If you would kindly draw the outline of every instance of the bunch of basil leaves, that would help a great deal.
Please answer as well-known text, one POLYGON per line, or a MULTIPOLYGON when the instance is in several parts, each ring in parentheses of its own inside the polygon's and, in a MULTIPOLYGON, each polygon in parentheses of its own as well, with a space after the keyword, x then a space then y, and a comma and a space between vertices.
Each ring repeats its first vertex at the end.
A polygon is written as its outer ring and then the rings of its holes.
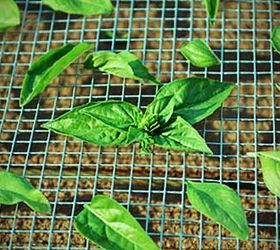
POLYGON ((148 106, 144 114, 139 108, 127 102, 111 100, 94 103, 90 103, 77 107, 53 120, 42 125, 42 127, 49 129, 57 133, 78 138, 86 142, 102 146, 111 146, 126 145, 135 142, 139 142, 143 152, 150 152, 150 145, 157 145, 164 148, 182 150, 190 152, 199 152, 212 153, 204 140, 192 125, 200 121, 213 113, 229 95, 236 84, 226 83, 199 77, 191 77, 182 79, 176 80, 162 87, 154 99, 148 106))

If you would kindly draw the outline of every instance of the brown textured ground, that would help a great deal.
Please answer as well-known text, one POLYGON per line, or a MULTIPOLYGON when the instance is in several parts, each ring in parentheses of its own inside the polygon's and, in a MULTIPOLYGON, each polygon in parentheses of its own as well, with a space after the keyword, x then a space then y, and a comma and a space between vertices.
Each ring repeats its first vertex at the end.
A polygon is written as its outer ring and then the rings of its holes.
MULTIPOLYGON (((271 149, 273 143, 279 144, 279 138, 272 131, 279 130, 279 122, 273 123, 275 117, 279 118, 279 110, 272 107, 279 107, 280 99, 270 97, 276 91, 271 87, 272 77, 268 72, 270 68, 269 22, 262 20, 269 19, 270 12, 255 12, 255 24, 247 20, 254 17, 252 3, 225 2, 222 7, 225 11, 219 17, 215 29, 208 30, 205 21, 201 19, 205 14, 199 2, 192 4, 196 9, 191 22, 182 18, 189 16, 190 3, 186 1, 179 2, 178 21, 170 20, 174 15, 174 2, 166 2, 164 32, 160 32, 162 12, 162 2, 151 1, 150 5, 148 29, 141 18, 146 16, 146 2, 135 2, 132 26, 128 23, 131 15, 129 2, 120 1, 117 23, 107 18, 90 20, 84 23, 81 19, 66 25, 67 16, 50 12, 38 16, 38 4, 29 4, 22 34, 16 31, 3 36, 3 41, 14 41, 14 43, 4 43, 1 61, 1 86, 12 86, 10 93, 8 88, 1 88, 0 108, 8 111, 0 113, 4 121, 0 138, 1 166, 9 165, 12 170, 21 174, 25 165, 25 175, 31 177, 34 184, 41 187, 49 200, 57 204, 53 209, 56 217, 53 221, 49 216, 33 217, 33 213, 23 205, 19 206, 16 220, 4 217, 15 214, 14 207, 1 206, 0 230, 8 230, 0 233, 0 245, 5 246, 11 241, 14 246, 27 246, 31 241, 33 246, 46 247, 50 241, 52 246, 66 248, 68 238, 72 247, 84 247, 86 241, 72 229, 72 216, 82 209, 82 203, 90 200, 93 189, 100 193, 109 194, 111 190, 118 201, 126 202, 130 199, 130 211, 137 217, 155 219, 147 224, 142 220, 143 226, 148 226, 148 231, 154 233, 164 232, 162 243, 162 249, 178 249, 181 242, 184 249, 197 249, 200 243, 199 235, 205 236, 201 242, 204 249, 212 249, 218 247, 218 226, 207 220, 200 224, 200 215, 188 207, 188 200, 184 197, 185 207, 181 203, 182 179, 185 175, 190 178, 240 180, 240 193, 244 195, 242 199, 251 226, 250 233, 251 239, 257 236, 261 240, 256 244, 261 249, 275 249, 275 242, 269 242, 264 239, 275 239, 275 213, 260 211, 257 216, 254 208, 271 210, 276 208, 275 199, 261 196, 270 194, 260 183, 258 190, 258 199, 254 199, 255 189, 255 177, 262 181, 260 171, 254 173, 255 161, 245 156, 246 152, 258 150, 271 149), (107 76, 96 75, 92 80, 91 71, 80 71, 78 64, 71 65, 44 93, 40 99, 33 102, 23 112, 18 106, 19 88, 29 63, 39 57, 41 52, 48 50, 48 45, 43 41, 49 41, 50 47, 54 47, 66 41, 92 40, 99 39, 95 46, 99 49, 130 49, 139 50, 136 54, 147 61, 146 65, 152 70, 160 73, 161 82, 168 82, 171 78, 170 71, 175 72, 174 78, 185 76, 189 69, 179 53, 172 55, 173 46, 177 48, 191 35, 195 37, 209 37, 211 46, 216 49, 222 48, 226 51, 223 55, 225 62, 222 68, 216 67, 208 71, 208 77, 220 79, 220 70, 224 70, 223 80, 242 83, 237 91, 225 102, 223 111, 219 110, 211 118, 196 126, 202 131, 206 131, 205 136, 215 155, 209 158, 191 154, 187 159, 184 154, 179 152, 168 153, 157 148, 153 155, 141 157, 137 147, 101 148, 85 144, 40 130, 39 124, 61 113, 61 109, 88 102, 90 94, 93 101, 107 98, 118 99, 124 94, 126 100, 144 106, 152 99, 148 96, 154 94, 156 90, 153 86, 140 86, 136 84, 123 84, 123 80, 112 76, 108 87, 107 76), (131 40, 128 47, 126 42, 116 42, 113 47, 110 39, 106 39, 104 32, 98 32, 99 28, 112 30, 115 24, 120 33, 131 30, 131 40), (260 224, 271 224, 271 227, 259 226, 255 232, 256 216, 260 224), (255 64, 258 74, 254 75, 254 58, 259 62, 255 64), (243 10, 239 13, 239 27, 236 21, 239 7, 243 10), (254 80, 259 84, 256 88, 251 84, 254 80), (164 194, 166 207, 162 212, 164 194), (44 176, 42 183, 38 182, 39 176, 44 176), (178 39, 175 44, 172 39, 175 35, 178 39), (183 214, 184 222, 180 225, 180 219, 183 214), (238 58, 243 61, 239 64, 235 62, 238 58), (240 48, 240 52, 228 51, 240 48), (254 47, 257 51, 254 55, 251 51, 254 47), (13 227, 14 231, 12 239, 10 231, 13 227), (135 96, 142 94, 141 101, 135 96), (171 28, 177 26, 176 34, 171 28), (153 191, 149 197, 147 190, 153 191), (164 224, 160 222, 164 214, 164 224), (241 121, 236 122, 239 114, 241 121), (224 123, 220 118, 222 114, 224 118, 224 123), (258 121, 252 121, 255 115, 258 121), (148 208, 143 204, 153 205, 148 208), (81 37, 80 28, 84 30, 81 37), (172 64, 173 57, 177 62, 172 64), (140 50, 146 50, 145 55, 140 50), (264 39, 259 41, 255 37, 264 39), (204 30, 198 31, 198 27, 204 30), (60 32, 49 32, 55 30, 60 32), (32 41, 36 42, 34 47, 32 41)), ((238 241, 224 237, 220 244, 223 249, 235 249, 238 241)), ((240 249, 254 249, 254 240, 245 242, 240 242, 240 249)), ((256 10, 269 10, 269 4, 257 3, 256 10)), ((272 19, 279 20, 279 14, 272 12, 272 19)), ((223 228, 221 236, 231 236, 223 228)), ((161 239, 157 235, 153 238, 159 243, 161 239)), ((24 9, 26 4, 21 3, 19 8, 24 9)), ((190 72, 200 70, 191 67, 190 72)), ((238 188, 233 181, 230 186, 238 188)), ((274 59, 279 61, 279 56, 274 55, 274 59)), ((280 6, 272 5, 274 10, 280 6)), ((199 71, 204 75, 204 70, 199 71)))

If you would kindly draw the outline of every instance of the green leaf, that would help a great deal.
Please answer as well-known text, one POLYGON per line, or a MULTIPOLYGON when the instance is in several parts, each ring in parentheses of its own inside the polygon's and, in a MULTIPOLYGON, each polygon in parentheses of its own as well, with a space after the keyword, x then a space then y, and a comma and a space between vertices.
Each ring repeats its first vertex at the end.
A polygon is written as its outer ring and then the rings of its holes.
POLYGON ((264 181, 267 187, 271 192, 279 197, 280 197, 280 151, 266 151, 262 152, 258 152, 257 155, 260 159, 262 168, 262 172, 264 181))
POLYGON ((149 71, 135 55, 127 51, 124 51, 117 54, 117 53, 105 51, 101 51, 99 52, 95 52, 89 55, 84 63, 85 68, 90 69, 98 70, 100 71, 109 73, 121 77, 142 81, 140 80, 149 81, 159 84, 159 80, 149 73, 149 71))
POLYGON ((206 10, 208 17, 210 21, 211 26, 212 25, 216 22, 215 21, 218 11, 220 3, 220 0, 204 0, 205 6, 206 6, 206 10))
POLYGON ((91 204, 85 205, 83 210, 78 215, 75 220, 75 226, 79 233, 102 248, 109 250, 147 250, 145 249, 154 250, 160 249, 147 234, 131 214, 122 206, 112 199, 102 195, 97 195, 92 199, 91 204))
POLYGON ((176 80, 162 87, 157 94, 155 98, 148 106, 143 118, 143 122, 147 128, 149 127, 151 122, 150 117, 157 117, 159 123, 166 123, 170 118, 170 117, 179 115, 191 124, 194 124, 202 120, 210 115, 221 106, 222 102, 228 97, 235 86, 236 85, 217 81, 205 78, 193 77, 176 80))
POLYGON ((174 104, 173 100, 171 96, 165 96, 161 98, 155 98, 152 103, 148 105, 142 120, 139 126, 140 127, 150 132, 152 132, 157 129, 161 126, 163 126, 168 122, 172 115, 174 111, 174 104))
POLYGON ((280 91, 280 84, 276 84, 276 88, 280 91))
POLYGON ((77 45, 68 44, 51 50, 47 53, 40 57, 36 62, 32 64, 24 78, 23 84, 20 95, 20 106, 23 106, 27 104, 36 96, 42 92, 50 83, 53 80, 68 66, 72 63, 84 53, 90 49, 92 45, 85 43, 81 43, 77 45))
POLYGON ((12 0, 1 0, 0 11, 0 32, 3 32, 7 30, 5 29, 16 26, 20 24, 20 13, 17 4, 12 0))
POLYGON ((22 202, 26 203, 29 207, 38 212, 50 213, 51 209, 50 204, 44 195, 39 191, 34 188, 28 181, 21 177, 11 173, 0 171, 0 204, 11 205, 22 202))
POLYGON ((272 33, 271 42, 274 49, 279 53, 280 53, 280 26, 275 26, 273 29, 272 33))
POLYGON ((111 101, 107 101, 95 103, 84 108, 80 111, 81 113, 89 116, 93 118, 101 121, 107 125, 115 128, 122 129, 127 129, 131 126, 137 127, 142 117, 142 112, 134 105, 126 102, 110 100, 111 101))
POLYGON ((187 182, 187 194, 190 202, 193 207, 204 215, 219 223, 229 230, 233 235, 242 240, 247 240, 249 237, 249 229, 247 220, 240 200, 236 193, 230 188, 225 185, 221 184, 213 183, 203 183, 187 182))
POLYGON ((77 107, 70 111, 49 122, 42 125, 43 128, 49 129, 59 134, 74 137, 92 144, 103 146, 126 145, 132 141, 136 141, 138 139, 130 137, 134 135, 138 136, 140 134, 130 134, 129 141, 128 140, 128 129, 130 126, 134 126, 137 120, 141 118, 141 114, 136 107, 132 109, 131 104, 114 101, 108 101, 110 102, 91 103, 77 107), (135 112, 136 116, 132 117, 135 112))
POLYGON ((112 4, 111 0, 90 0, 92 1, 86 0, 43 0, 43 4, 47 5, 48 6, 54 10, 64 12, 70 14, 78 14, 87 16, 89 15, 93 15, 110 14, 113 12, 114 8, 112 4))
POLYGON ((186 59, 190 61, 191 63, 192 64, 198 67, 209 67, 217 65, 220 65, 220 60, 205 41, 201 39, 195 39, 190 42, 188 42, 184 43, 180 50, 180 51, 186 59))
POLYGON ((193 152, 203 152, 207 153, 212 154, 212 152, 207 145, 205 141, 193 127, 187 122, 178 115, 173 121, 172 119, 168 125, 160 129, 160 135, 153 135, 154 143, 157 145, 164 148, 181 150, 193 152))

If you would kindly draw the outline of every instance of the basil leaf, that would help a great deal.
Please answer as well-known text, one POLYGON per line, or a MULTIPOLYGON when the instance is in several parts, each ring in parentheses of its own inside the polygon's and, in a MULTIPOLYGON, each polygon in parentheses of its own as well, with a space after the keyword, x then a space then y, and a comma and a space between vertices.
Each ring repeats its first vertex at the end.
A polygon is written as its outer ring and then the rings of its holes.
POLYGON ((193 207, 204 215, 219 223, 229 230, 230 232, 238 238, 246 241, 249 237, 249 230, 247 220, 240 200, 236 193, 230 188, 225 185, 221 184, 211 183, 203 183, 187 182, 187 194, 190 202, 193 207))
POLYGON ((128 144, 136 142, 140 142, 141 144, 148 141, 149 143, 145 149, 148 149, 144 152, 150 152, 149 147, 149 145, 153 144, 152 137, 146 131, 136 128, 132 126, 131 125, 128 129, 127 139, 126 143, 128 144))
POLYGON ((280 197, 280 151, 269 151, 265 152, 258 152, 257 155, 260 159, 262 168, 262 172, 264 181, 267 187, 271 192, 279 197, 280 197))
POLYGON ((205 142, 205 141, 193 127, 187 122, 178 115, 173 121, 172 119, 168 125, 160 129, 160 135, 153 135, 154 143, 161 147, 169 149, 175 149, 188 151, 193 152, 203 152, 207 153, 212 154, 212 152, 205 142))
POLYGON ((130 137, 134 135, 139 136, 135 133, 130 135, 128 142, 128 127, 134 125, 138 118, 132 119, 130 118, 131 113, 125 114, 126 110, 120 115, 123 117, 127 117, 122 121, 119 117, 122 109, 120 107, 117 114, 114 113, 117 109, 113 102, 110 102, 111 106, 105 102, 100 103, 91 103, 77 107, 55 119, 42 125, 43 128, 49 129, 59 134, 74 137, 92 144, 103 146, 126 145, 132 140, 136 142, 137 138, 130 137), (92 112, 89 116, 83 109, 87 110, 87 111, 95 109, 96 113, 94 116, 92 112), (106 105, 107 112, 103 109, 102 105, 106 105))
POLYGON ((142 120, 139 126, 140 127, 150 132, 152 132, 161 126, 163 126, 168 122, 172 115, 174 110, 174 106, 172 97, 170 96, 166 96, 159 99, 154 99, 154 101, 149 105, 148 105, 142 120))
POLYGON ((274 49, 279 53, 280 53, 280 26, 275 26, 273 29, 272 33, 271 42, 274 49))
POLYGON ((195 39, 191 41, 184 43, 181 48, 180 51, 186 59, 190 61, 194 66, 201 67, 209 67, 217 65, 220 65, 221 63, 219 59, 213 51, 205 41, 201 39, 195 39))
POLYGON ((54 10, 64 12, 70 14, 91 15, 110 14, 113 12, 114 8, 112 4, 111 0, 91 0, 93 1, 85 0, 43 0, 43 4, 47 5, 48 6, 54 10))
POLYGON ((97 195, 92 199, 91 204, 85 205, 83 210, 78 215, 75 220, 75 226, 78 232, 86 238, 104 249, 111 250, 127 250, 142 249, 157 250, 159 248, 147 234, 136 220, 126 209, 114 200, 102 195, 97 195))
POLYGON ((148 106, 143 118, 143 123, 146 123, 146 127, 150 126, 149 116, 158 117, 159 122, 166 122, 172 115, 175 116, 179 115, 191 124, 195 124, 210 115, 221 106, 222 102, 228 97, 235 86, 236 85, 217 81, 205 78, 191 77, 190 78, 178 79, 162 87, 157 94, 155 98, 148 106))
POLYGON ((142 113, 136 106, 126 102, 118 101, 105 101, 103 102, 98 102, 83 108, 80 112, 93 118, 103 122, 107 125, 120 129, 127 129, 131 126, 135 126, 137 127, 142 117, 142 113))
POLYGON ((36 62, 32 64, 24 78, 23 84, 20 95, 20 106, 23 106, 30 102, 33 98, 42 92, 52 80, 53 80, 68 66, 72 63, 84 53, 90 49, 92 46, 86 43, 82 43, 77 45, 68 44, 51 50, 47 53, 40 57, 36 62))
POLYGON ((215 22, 215 21, 218 11, 220 3, 220 0, 204 0, 204 2, 205 4, 208 17, 209 17, 210 23, 212 26, 215 22))
POLYGON ((105 72, 121 77, 142 81, 140 80, 149 81, 159 84, 159 80, 149 73, 149 71, 135 55, 127 51, 124 51, 117 54, 117 53, 105 51, 101 51, 99 52, 95 52, 89 55, 86 59, 84 63, 85 68, 97 70, 105 72))
POLYGON ((280 84, 276 84, 276 88, 280 91, 280 84))
POLYGON ((0 204, 11 205, 21 202, 26 203, 29 207, 38 212, 50 213, 51 209, 50 204, 44 195, 39 191, 34 188, 28 181, 23 178, 12 173, 5 172, 0 170, 0 204))
POLYGON ((0 11, 1 15, 0 16, 0 32, 3 32, 7 30, 5 29, 16 26, 20 24, 20 13, 17 4, 12 0, 1 0, 0 11))

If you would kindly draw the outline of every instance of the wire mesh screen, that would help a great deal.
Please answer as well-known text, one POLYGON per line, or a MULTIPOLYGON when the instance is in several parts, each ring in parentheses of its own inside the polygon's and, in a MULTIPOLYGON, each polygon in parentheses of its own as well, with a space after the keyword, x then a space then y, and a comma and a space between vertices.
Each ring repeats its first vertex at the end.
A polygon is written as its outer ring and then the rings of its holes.
POLYGON ((17 0, 21 13, 21 25, 1 36, 0 47, 0 129, 1 133, 0 156, 1 168, 24 176, 46 195, 52 206, 52 213, 48 215, 35 213, 23 204, 0 207, 0 249, 84 249, 94 248, 93 244, 81 237, 73 226, 74 217, 95 194, 105 194, 112 197, 128 208, 152 238, 164 249, 279 249, 279 200, 265 188, 257 159, 246 155, 247 152, 275 149, 280 143, 279 129, 280 97, 274 82, 279 81, 280 55, 274 53, 269 40, 272 27, 280 24, 280 2, 266 0, 222 1, 215 27, 209 27, 202 1, 156 0, 114 0, 115 12, 111 16, 85 17, 54 12, 36 0, 17 0), (88 42, 94 45, 94 50, 104 50, 117 51, 128 50, 136 54, 163 83, 192 75, 203 76, 223 81, 236 82, 238 86, 218 111, 196 126, 215 154, 208 156, 154 148, 153 153, 142 156, 137 145, 122 147, 99 147, 51 133, 39 126, 82 103, 111 99, 128 101, 144 109, 158 90, 157 86, 98 73, 93 75, 91 71, 82 69, 82 58, 64 71, 62 75, 53 82, 40 97, 24 108, 19 107, 19 94, 24 75, 31 63, 52 48, 68 43, 88 42), (250 240, 240 242, 222 227, 192 209, 186 196, 185 179, 199 181, 223 183, 235 189, 241 197, 250 226, 250 240), (182 43, 194 38, 204 38, 221 59, 222 65, 200 70, 186 62, 179 52, 182 43))

